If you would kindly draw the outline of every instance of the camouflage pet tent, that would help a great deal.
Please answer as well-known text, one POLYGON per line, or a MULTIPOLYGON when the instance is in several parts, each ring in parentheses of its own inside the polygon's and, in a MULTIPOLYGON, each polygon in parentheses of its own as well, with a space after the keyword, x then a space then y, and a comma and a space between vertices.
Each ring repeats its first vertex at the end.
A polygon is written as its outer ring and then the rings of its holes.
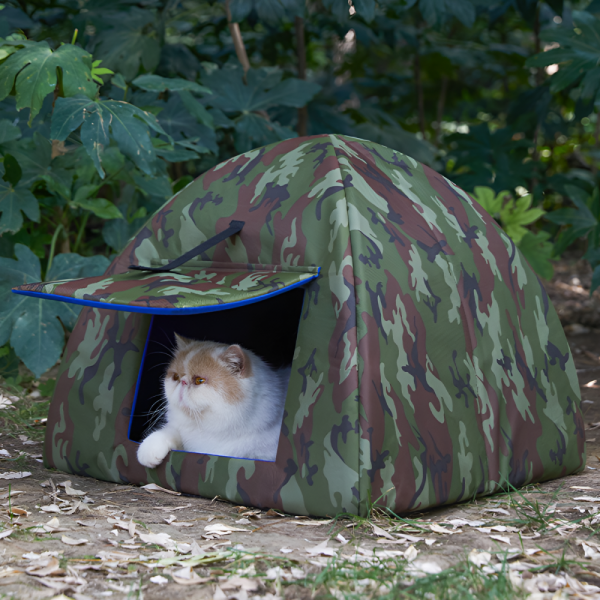
POLYGON ((342 136, 326 135, 284 141, 237 156, 211 169, 167 202, 148 222, 101 277, 20 286, 18 292, 85 305, 63 357, 48 420, 45 447, 45 466, 110 481, 142 484, 150 482, 189 493, 300 514, 332 515, 341 511, 365 515, 371 501, 400 512, 460 501, 501 488, 560 477, 582 469, 585 461, 584 431, 575 365, 560 323, 541 283, 510 240, 465 192, 443 177, 405 155, 370 142, 342 136), (276 460, 269 462, 174 451, 154 470, 138 464, 136 451, 156 408, 165 358, 160 345, 173 346, 173 333, 246 346, 273 364, 293 362, 276 460))

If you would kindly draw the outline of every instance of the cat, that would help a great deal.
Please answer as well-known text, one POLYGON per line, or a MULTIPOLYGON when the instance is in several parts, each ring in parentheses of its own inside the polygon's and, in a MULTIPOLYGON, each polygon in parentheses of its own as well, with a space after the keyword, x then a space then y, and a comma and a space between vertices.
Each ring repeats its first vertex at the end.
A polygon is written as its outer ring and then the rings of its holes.
POLYGON ((154 467, 161 463, 170 451, 175 449, 206 454, 271 461, 275 460, 283 416, 284 403, 291 367, 274 369, 252 352, 239 346, 207 341, 195 341, 175 334, 176 346, 163 381, 164 396, 166 400, 166 420, 160 428, 152 432, 142 442, 137 451, 138 462, 146 467, 154 467))

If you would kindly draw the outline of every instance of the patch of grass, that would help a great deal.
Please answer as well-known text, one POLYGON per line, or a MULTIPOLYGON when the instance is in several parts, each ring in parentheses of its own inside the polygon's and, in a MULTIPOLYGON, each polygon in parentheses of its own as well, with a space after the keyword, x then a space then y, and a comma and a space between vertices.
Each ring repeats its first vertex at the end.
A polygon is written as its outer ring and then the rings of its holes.
POLYGON ((311 588, 313 597, 322 600, 361 600, 365 598, 378 598, 382 600, 466 600, 477 599, 510 600, 524 598, 525 594, 512 585, 505 562, 498 572, 488 573, 465 560, 456 565, 439 573, 416 577, 411 565, 401 558, 391 559, 356 561, 340 558, 331 560, 319 574, 307 576, 305 580, 293 582, 311 588))
POLYGON ((0 428, 5 432, 14 436, 20 434, 24 434, 34 441, 40 441, 44 438, 45 427, 39 425, 40 420, 48 417, 49 405, 49 400, 45 399, 34 400, 26 397, 22 397, 12 402, 12 408, 3 409, 0 413, 0 428))

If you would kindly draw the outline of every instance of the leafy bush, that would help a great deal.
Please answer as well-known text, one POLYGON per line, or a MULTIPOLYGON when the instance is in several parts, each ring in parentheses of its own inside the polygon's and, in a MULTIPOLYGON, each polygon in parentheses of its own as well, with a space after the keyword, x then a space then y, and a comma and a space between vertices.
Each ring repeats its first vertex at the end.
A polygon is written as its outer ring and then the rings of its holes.
POLYGON ((3 300, 0 321, 0 371, 13 374, 17 355, 37 376, 56 363, 78 312, 70 306, 10 295, 10 288, 18 283, 100 273, 158 207, 200 173, 235 154, 274 141, 305 134, 342 133, 372 139, 410 155, 443 172, 474 195, 500 223, 542 277, 552 276, 551 258, 584 239, 594 272, 594 288, 600 281, 597 184, 600 130, 597 114, 600 84, 599 1, 563 4, 562 0, 484 3, 479 0, 328 0, 307 4, 299 0, 179 0, 99 4, 90 0, 8 0, 0 6, 0 295, 3 300))

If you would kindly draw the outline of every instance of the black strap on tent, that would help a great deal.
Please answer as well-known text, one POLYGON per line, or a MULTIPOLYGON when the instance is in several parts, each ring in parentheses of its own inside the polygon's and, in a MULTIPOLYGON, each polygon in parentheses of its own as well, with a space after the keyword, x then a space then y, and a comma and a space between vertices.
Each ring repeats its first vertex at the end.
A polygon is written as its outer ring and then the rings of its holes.
POLYGON ((227 229, 207 240, 201 244, 172 261, 166 265, 159 267, 149 267, 137 265, 130 265, 129 269, 144 271, 161 272, 168 272, 175 268, 179 267, 185 263, 206 251, 224 240, 241 231, 246 222, 240 221, 232 220, 227 229))

